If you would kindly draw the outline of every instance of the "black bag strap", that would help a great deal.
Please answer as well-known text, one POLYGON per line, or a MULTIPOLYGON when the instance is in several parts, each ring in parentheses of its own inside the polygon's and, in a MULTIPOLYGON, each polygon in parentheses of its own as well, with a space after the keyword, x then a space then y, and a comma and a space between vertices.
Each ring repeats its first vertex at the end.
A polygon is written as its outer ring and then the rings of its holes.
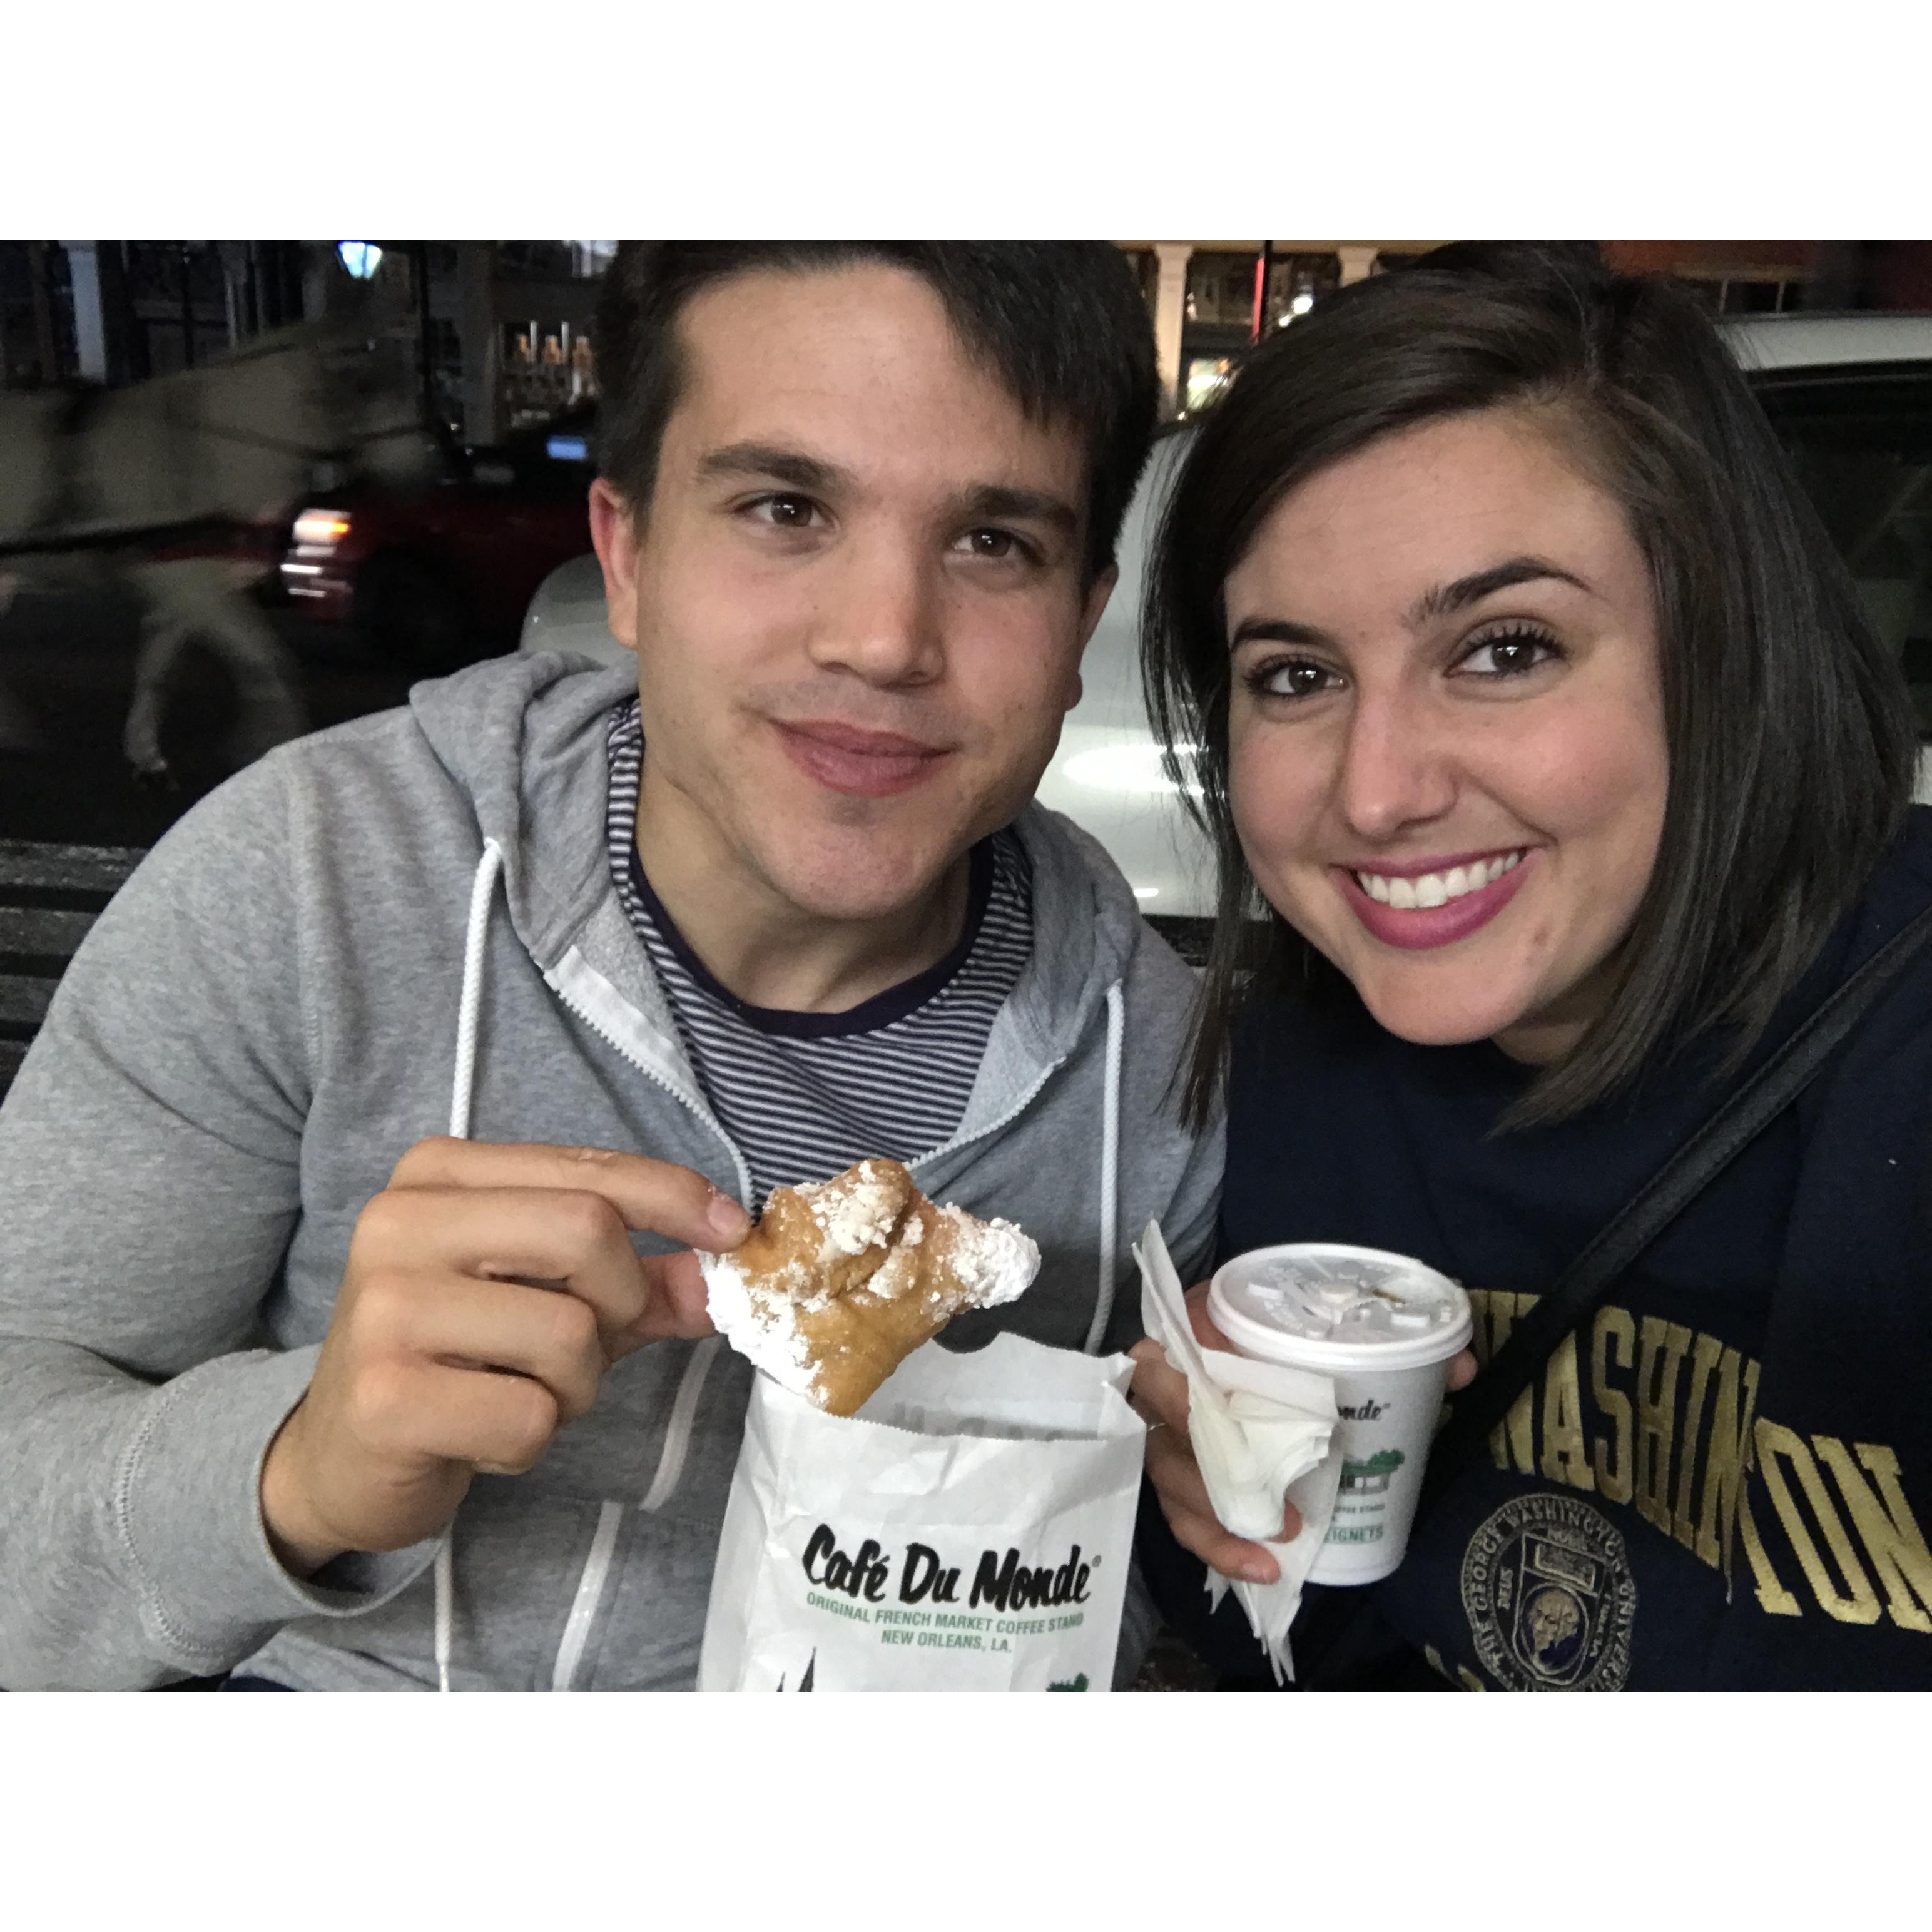
POLYGON ((1450 1417, 1430 1450, 1418 1521, 1468 1464, 1564 1339, 1592 1316, 1612 1287, 1649 1244, 1800 1094, 1901 971, 1932 938, 1932 906, 1927 907, 1850 976, 1802 1024, 1754 1076, 1723 1104, 1585 1247, 1552 1289, 1515 1324, 1505 1342, 1472 1384, 1452 1400, 1450 1417))

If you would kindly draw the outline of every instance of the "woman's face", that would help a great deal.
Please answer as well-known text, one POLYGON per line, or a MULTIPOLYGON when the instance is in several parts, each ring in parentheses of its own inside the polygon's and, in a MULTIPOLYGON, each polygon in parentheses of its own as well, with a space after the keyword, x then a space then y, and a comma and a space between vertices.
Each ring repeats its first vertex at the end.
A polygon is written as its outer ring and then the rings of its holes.
POLYGON ((1229 724, 1233 812, 1250 866, 1268 901, 1350 978, 1377 1021, 1402 1038, 1432 1045, 1490 1039, 1518 1060, 1548 1064, 1572 1047, 1607 998, 1606 965, 1629 926, 1652 871, 1664 812, 1667 770, 1654 602, 1646 562, 1614 500, 1584 477, 1532 415, 1501 410, 1440 422, 1388 438, 1316 475, 1276 506, 1226 584, 1233 670, 1229 724))

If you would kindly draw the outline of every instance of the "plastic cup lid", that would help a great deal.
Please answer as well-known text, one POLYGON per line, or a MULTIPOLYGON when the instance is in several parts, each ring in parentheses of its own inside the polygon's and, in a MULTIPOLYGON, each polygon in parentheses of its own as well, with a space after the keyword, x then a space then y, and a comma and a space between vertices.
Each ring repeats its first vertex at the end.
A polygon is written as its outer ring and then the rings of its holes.
POLYGON ((1324 1371, 1392 1372, 1430 1365, 1452 1356, 1467 1345, 1473 1329, 1468 1298, 1456 1282, 1412 1258, 1373 1249, 1332 1244, 1296 1244, 1263 1248, 1229 1259, 1214 1275, 1209 1291, 1209 1312, 1217 1326, 1243 1352, 1264 1359, 1324 1371))

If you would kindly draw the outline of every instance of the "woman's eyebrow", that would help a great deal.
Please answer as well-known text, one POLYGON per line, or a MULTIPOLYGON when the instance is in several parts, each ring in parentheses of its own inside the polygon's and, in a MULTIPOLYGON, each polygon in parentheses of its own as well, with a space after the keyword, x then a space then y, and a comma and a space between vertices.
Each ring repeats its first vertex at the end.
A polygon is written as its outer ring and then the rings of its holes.
POLYGON ((1544 558, 1523 555, 1433 588, 1419 598, 1409 613, 1408 622, 1416 628, 1434 619, 1465 610, 1497 592, 1535 580, 1560 580, 1594 596, 1592 587, 1587 582, 1544 558))
MULTIPOLYGON (((1597 594, 1588 582, 1547 560, 1527 555, 1514 558, 1430 590, 1412 607, 1406 620, 1411 628, 1419 628, 1433 620, 1468 608, 1499 591, 1534 581, 1550 580, 1565 583, 1592 596, 1597 594)), ((1288 620, 1257 618, 1245 620, 1230 638, 1230 650, 1250 641, 1268 641, 1292 645, 1324 645, 1334 643, 1333 637, 1318 626, 1288 620)))
POLYGON ((1245 620, 1233 632, 1228 646, 1231 651, 1250 641, 1269 641, 1287 644, 1321 645, 1333 644, 1332 636, 1317 626, 1283 620, 1256 618, 1245 620))

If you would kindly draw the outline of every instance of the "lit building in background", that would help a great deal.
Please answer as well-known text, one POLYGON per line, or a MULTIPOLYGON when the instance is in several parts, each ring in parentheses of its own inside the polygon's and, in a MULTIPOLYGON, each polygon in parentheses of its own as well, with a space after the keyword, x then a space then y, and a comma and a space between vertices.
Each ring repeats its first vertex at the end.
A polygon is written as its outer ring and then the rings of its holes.
POLYGON ((353 314, 393 359, 416 372, 427 413, 460 440, 483 445, 595 395, 593 319, 598 280, 616 249, 615 242, 0 242, 0 388, 78 381, 117 386, 200 365, 252 338, 284 326, 353 314))
MULTIPOLYGON (((418 380, 426 415, 460 442, 484 445, 591 402, 596 394, 594 320, 598 280, 615 250, 614 242, 0 242, 0 387, 79 381, 118 385, 198 365, 254 336, 292 324, 352 314, 418 380)), ((1121 241, 1136 271, 1158 340, 1164 417, 1183 418, 1208 406, 1257 334, 1290 326, 1333 290, 1412 260, 1436 244, 1420 241, 1121 241)), ((1610 242, 1600 244, 1612 266, 1682 278, 1720 314, 1790 310, 1932 309, 1932 242, 1610 242)))
MULTIPOLYGON (((1331 290, 1408 261, 1437 244, 1425 242, 1282 241, 1122 242, 1119 244, 1134 260, 1156 324, 1166 417, 1184 416, 1206 406, 1231 374, 1234 360, 1261 330, 1287 326, 1331 290), (1256 315, 1257 284, 1264 253, 1268 263, 1265 296, 1256 315)), ((1610 266, 1626 272, 1664 274, 1686 282, 1718 314, 1867 310, 1932 310, 1932 244, 1924 242, 1605 242, 1599 244, 1610 266)))
POLYGON ((1289 326, 1330 290, 1358 280, 1437 245, 1430 242, 1224 241, 1119 242, 1134 262, 1154 316, 1162 376, 1163 416, 1170 418, 1196 412, 1210 401, 1231 374, 1234 359, 1262 331, 1289 326))

